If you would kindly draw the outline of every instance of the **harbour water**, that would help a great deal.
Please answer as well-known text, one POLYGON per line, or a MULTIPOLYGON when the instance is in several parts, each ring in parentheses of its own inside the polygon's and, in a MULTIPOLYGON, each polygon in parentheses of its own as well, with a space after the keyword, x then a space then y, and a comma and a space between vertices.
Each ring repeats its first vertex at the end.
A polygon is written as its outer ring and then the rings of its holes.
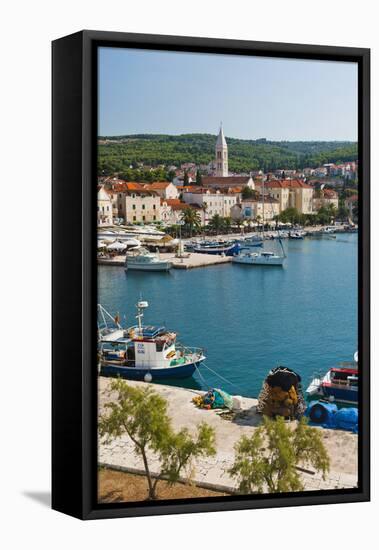
MULTIPOLYGON (((326 237, 286 241, 285 246, 288 257, 284 267, 266 267, 231 264, 187 270, 172 270, 168 273, 150 272, 125 272, 122 267, 98 266, 98 300, 110 313, 120 312, 122 324, 135 325, 135 304, 141 297, 150 303, 144 321, 148 324, 163 325, 178 332, 178 339, 186 345, 205 348, 207 358, 206 365, 234 384, 223 382, 205 367, 201 367, 201 372, 208 386, 221 387, 232 394, 240 393, 246 396, 257 397, 266 373, 274 366, 283 365, 293 369, 301 375, 305 387, 315 372, 323 372, 340 361, 350 361, 357 348, 357 289, 357 234, 338 234, 335 239, 326 237)), ((182 386, 207 389, 197 372, 193 378, 171 383, 182 386)), ((270 250, 278 244, 268 241, 264 246, 270 250)))

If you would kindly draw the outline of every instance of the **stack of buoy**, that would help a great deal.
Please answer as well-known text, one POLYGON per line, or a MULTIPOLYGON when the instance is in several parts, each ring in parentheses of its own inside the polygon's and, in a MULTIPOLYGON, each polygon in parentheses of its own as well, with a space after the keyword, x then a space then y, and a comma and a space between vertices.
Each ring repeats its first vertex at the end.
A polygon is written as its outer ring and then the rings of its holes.
POLYGON ((297 373, 286 367, 280 366, 271 370, 265 380, 261 391, 258 398, 257 412, 270 417, 281 416, 290 419, 298 419, 303 415, 306 409, 306 404, 302 393, 301 384, 301 378, 297 373))

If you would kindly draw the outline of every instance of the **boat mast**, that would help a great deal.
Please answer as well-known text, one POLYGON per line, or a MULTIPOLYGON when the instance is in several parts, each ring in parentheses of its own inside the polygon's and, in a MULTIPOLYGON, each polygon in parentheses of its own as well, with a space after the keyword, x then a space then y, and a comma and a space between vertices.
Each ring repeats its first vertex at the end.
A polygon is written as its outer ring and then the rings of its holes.
POLYGON ((136 305, 138 313, 137 313, 136 317, 138 321, 138 327, 139 335, 141 336, 143 332, 142 327, 143 310, 144 309, 148 307, 148 303, 149 302, 140 300, 136 305))
POLYGON ((263 173, 262 180, 262 217, 263 223, 262 232, 262 236, 264 239, 265 221, 265 211, 264 192, 264 188, 265 176, 263 173))

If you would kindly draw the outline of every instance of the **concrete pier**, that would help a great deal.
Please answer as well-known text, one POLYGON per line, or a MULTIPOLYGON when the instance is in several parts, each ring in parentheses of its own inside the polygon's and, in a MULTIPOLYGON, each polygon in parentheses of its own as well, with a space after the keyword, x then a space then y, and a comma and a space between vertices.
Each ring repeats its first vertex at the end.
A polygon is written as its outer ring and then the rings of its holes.
MULTIPOLYGON (((172 261, 174 269, 188 269, 200 267, 204 267, 223 264, 231 262, 231 257, 218 255, 195 253, 191 252, 183 255, 183 257, 179 257, 173 253, 160 253, 160 258, 162 259, 172 261)), ((123 256, 115 256, 111 259, 103 258, 99 258, 97 261, 99 265, 124 266, 125 262, 125 255, 123 256)))
MULTIPOLYGON (((194 396, 203 393, 195 390, 152 384, 155 391, 168 401, 168 411, 175 429, 186 427, 193 433, 200 422, 205 421, 215 429, 217 456, 196 460, 194 478, 196 484, 206 488, 230 492, 236 491, 236 483, 227 472, 234 460, 234 446, 242 435, 251 435, 261 422, 261 416, 255 412, 256 398, 242 398, 242 409, 233 420, 224 419, 219 414, 223 411, 198 409, 191 401, 194 396)), ((300 473, 306 490, 336 489, 357 487, 358 460, 357 435, 341 430, 331 430, 320 428, 331 462, 331 470, 324 481, 319 473, 300 473)), ((128 436, 124 435, 106 445, 99 441, 99 461, 102 465, 129 472, 140 473, 144 471, 141 458, 134 454, 133 445, 128 436)), ((99 377, 99 398, 100 414, 104 409, 104 404, 110 400, 107 390, 111 382, 109 378, 99 377)), ((156 474, 160 471, 158 462, 151 454, 151 471, 156 474)), ((132 381, 126 382, 136 387, 143 387, 147 383, 132 381)))

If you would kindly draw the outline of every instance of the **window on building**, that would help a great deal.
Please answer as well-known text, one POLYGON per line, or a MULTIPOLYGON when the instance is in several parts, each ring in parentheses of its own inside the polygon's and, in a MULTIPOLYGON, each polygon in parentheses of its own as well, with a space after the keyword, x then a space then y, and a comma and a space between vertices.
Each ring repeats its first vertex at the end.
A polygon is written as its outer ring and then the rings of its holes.
POLYGON ((142 207, 143 210, 145 210, 145 204, 143 204, 142 207))
POLYGON ((154 215, 153 218, 154 221, 156 221, 156 215, 154 215))
POLYGON ((134 203, 132 206, 133 211, 134 210, 136 209, 136 205, 134 203))
POLYGON ((142 216, 142 220, 145 221, 146 217, 144 216, 142 216))
POLYGON ((217 158, 220 159, 221 159, 221 151, 218 151, 217 154, 217 158))
POLYGON ((156 209, 156 205, 154 203, 153 208, 155 211, 156 209))
POLYGON ((133 221, 136 221, 136 216, 134 214, 133 219, 133 221))

